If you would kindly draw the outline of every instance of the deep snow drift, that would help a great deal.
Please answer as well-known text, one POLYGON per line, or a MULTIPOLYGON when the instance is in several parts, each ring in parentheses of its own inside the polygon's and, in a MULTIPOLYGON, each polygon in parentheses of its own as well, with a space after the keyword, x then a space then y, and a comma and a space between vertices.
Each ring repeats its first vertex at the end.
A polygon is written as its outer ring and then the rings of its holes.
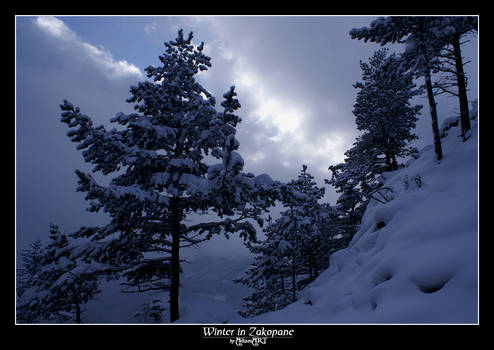
POLYGON ((391 200, 384 204, 374 201, 370 203, 363 218, 361 227, 348 247, 332 255, 329 268, 299 294, 298 301, 279 311, 265 314, 249 319, 244 323, 275 323, 279 324, 296 323, 411 323, 478 323, 478 137, 477 118, 472 123, 472 135, 467 141, 461 142, 459 127, 451 127, 451 119, 445 125, 443 144, 444 157, 438 165, 432 145, 425 147, 418 158, 408 162, 406 167, 388 174, 385 186, 393 190, 384 194, 391 200))

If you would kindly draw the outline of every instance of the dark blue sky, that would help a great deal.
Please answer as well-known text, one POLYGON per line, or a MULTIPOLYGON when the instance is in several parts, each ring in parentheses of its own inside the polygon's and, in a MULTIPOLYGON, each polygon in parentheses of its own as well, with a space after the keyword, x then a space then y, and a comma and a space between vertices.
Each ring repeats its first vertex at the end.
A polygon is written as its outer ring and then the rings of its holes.
MULTIPOLYGON (((37 238, 47 239, 49 222, 58 223, 67 233, 83 225, 101 224, 105 221, 104 216, 87 213, 83 193, 75 193, 76 182, 75 169, 90 170, 66 135, 66 126, 60 122, 59 104, 66 99, 81 107, 82 112, 91 116, 96 124, 110 125, 109 120, 118 112, 130 111, 131 106, 125 103, 129 86, 144 79, 144 67, 159 64, 158 56, 164 51, 163 42, 174 39, 179 28, 183 28, 185 32, 194 31, 196 42, 205 41, 207 54, 212 57, 212 68, 200 76, 201 83, 218 98, 232 85, 236 85, 242 107, 238 113, 243 120, 238 129, 240 152, 245 161, 245 171, 270 174, 275 180, 288 181, 297 176, 302 164, 307 164, 321 187, 328 176, 327 167, 344 159, 344 152, 353 144, 356 133, 352 111, 357 91, 351 85, 362 78, 358 61, 368 59, 379 46, 351 39, 348 33, 350 29, 369 25, 375 17, 328 16, 320 17, 287 16, 175 17, 16 17, 16 222, 18 251, 37 238)), ((467 67, 471 100, 477 98, 477 36, 464 49, 465 58, 473 61, 467 67)), ((418 145, 422 146, 433 142, 427 99, 418 98, 416 102, 425 105, 416 131, 420 138, 418 145)), ((441 97, 438 101, 440 122, 457 111, 457 104, 454 98, 441 97)), ((334 204, 336 193, 326 185, 326 200, 334 204)), ((235 241, 224 244, 234 246, 235 241)))

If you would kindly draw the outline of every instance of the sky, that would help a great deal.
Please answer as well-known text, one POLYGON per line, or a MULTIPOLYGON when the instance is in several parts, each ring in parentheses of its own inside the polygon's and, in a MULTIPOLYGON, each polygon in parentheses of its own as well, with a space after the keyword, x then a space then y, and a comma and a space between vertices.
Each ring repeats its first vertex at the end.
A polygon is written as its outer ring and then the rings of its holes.
MULTIPOLYGON (((237 130, 241 154, 245 161, 244 171, 256 174, 268 173, 274 180, 287 181, 296 178, 304 163, 319 185, 326 188, 325 201, 334 205, 338 194, 323 180, 329 177, 328 166, 344 161, 344 152, 351 147, 357 135, 352 111, 357 91, 352 85, 361 79, 360 60, 365 61, 381 46, 351 39, 348 33, 352 28, 367 26, 377 17, 361 16, 122 16, 39 16, 17 16, 16 21, 16 241, 18 253, 36 238, 47 239, 50 222, 56 223, 66 232, 71 232, 83 226, 103 224, 108 220, 104 215, 89 213, 83 193, 77 193, 75 169, 91 170, 66 134, 66 125, 61 123, 59 106, 65 98, 80 107, 82 112, 90 116, 95 125, 111 126, 110 119, 118 112, 131 112, 132 106, 124 101, 130 96, 128 87, 146 79, 144 68, 159 65, 158 56, 164 52, 164 42, 175 39, 178 29, 194 33, 193 43, 205 42, 205 53, 212 58, 212 68, 198 75, 198 81, 218 99, 234 84, 242 107, 237 114, 243 119, 237 130)), ((477 36, 464 47, 465 59, 472 61, 466 67, 470 87, 469 100, 477 99, 478 55, 477 36)), ((433 142, 427 99, 419 97, 413 102, 424 105, 416 130, 419 148, 433 142)), ((439 122, 458 112, 457 100, 442 95, 438 100, 439 122)), ((237 251, 238 240, 228 241, 215 241, 215 251, 222 250, 227 255, 237 251)), ((398 44, 391 49, 400 52, 401 48, 398 44)))

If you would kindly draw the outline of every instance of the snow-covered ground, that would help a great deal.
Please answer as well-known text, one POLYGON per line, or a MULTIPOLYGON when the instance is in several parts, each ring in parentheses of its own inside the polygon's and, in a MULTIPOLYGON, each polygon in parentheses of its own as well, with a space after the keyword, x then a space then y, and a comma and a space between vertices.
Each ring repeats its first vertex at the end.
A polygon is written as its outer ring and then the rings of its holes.
POLYGON ((300 293, 298 301, 279 311, 261 315, 243 322, 268 324, 307 323, 385 323, 478 323, 478 129, 476 118, 472 123, 472 136, 465 142, 461 142, 459 126, 449 129, 443 143, 444 157, 438 165, 432 145, 421 150, 419 158, 408 162, 407 167, 389 174, 385 186, 393 189, 391 193, 385 193, 391 200, 383 204, 374 201, 368 206, 360 228, 348 248, 335 253, 330 260, 330 267, 300 293))

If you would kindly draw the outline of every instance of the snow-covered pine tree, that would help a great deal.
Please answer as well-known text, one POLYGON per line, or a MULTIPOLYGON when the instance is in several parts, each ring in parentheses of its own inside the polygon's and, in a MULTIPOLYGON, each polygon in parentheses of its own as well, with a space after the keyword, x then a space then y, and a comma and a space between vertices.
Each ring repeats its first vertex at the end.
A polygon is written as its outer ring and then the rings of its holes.
POLYGON ((361 62, 362 76, 362 82, 355 83, 354 87, 359 89, 353 111, 356 118, 357 129, 367 134, 360 137, 359 142, 367 144, 361 149, 373 149, 376 156, 385 162, 382 166, 385 171, 396 170, 398 166, 397 158, 406 156, 416 151, 413 147, 408 147, 408 143, 418 138, 411 132, 415 127, 417 116, 422 106, 418 105, 410 106, 410 99, 422 92, 415 88, 412 75, 404 69, 400 59, 394 54, 387 56, 388 49, 384 48, 375 52, 373 56, 369 59, 369 63, 361 62))
POLYGON ((439 71, 445 73, 441 80, 435 82, 433 86, 438 93, 447 93, 457 97, 459 101, 461 136, 465 139, 468 131, 471 127, 470 124, 469 109, 467 93, 467 77, 464 72, 464 65, 468 63, 463 61, 461 46, 469 41, 462 39, 469 34, 473 33, 478 30, 478 18, 474 16, 454 16, 456 17, 445 16, 440 19, 434 28, 436 35, 444 40, 445 44, 439 56, 440 62, 439 71))
POLYGON ((98 286, 99 280, 98 267, 73 257, 72 252, 76 244, 70 241, 69 237, 61 232, 58 226, 50 224, 50 241, 43 250, 40 261, 40 267, 33 277, 32 282, 22 295, 18 304, 19 314, 31 313, 31 322, 37 322, 44 320, 59 322, 71 322, 82 323, 82 305, 88 302, 99 290, 98 286))
POLYGON ((346 157, 343 163, 330 166, 331 175, 331 179, 325 179, 326 183, 332 185, 335 189, 339 196, 336 202, 336 210, 342 214, 338 216, 339 227, 340 233, 347 237, 349 242, 357 231, 369 200, 366 194, 370 190, 378 187, 380 183, 374 164, 379 160, 373 149, 365 149, 359 148, 363 143, 356 142, 353 147, 345 152, 346 157))
POLYGON ((210 238, 213 234, 238 232, 247 240, 255 240, 255 228, 248 219, 253 219, 262 224, 261 213, 274 203, 277 184, 268 177, 242 173, 243 161, 237 151, 239 144, 235 138, 236 126, 242 120, 233 113, 240 107, 233 86, 224 96, 222 113, 215 110, 215 99, 194 77, 211 66, 210 58, 203 53, 204 43, 196 47, 192 43, 192 32, 185 38, 181 29, 176 39, 165 43, 166 51, 160 58, 161 66, 146 68, 147 76, 153 81, 144 81, 130 88, 131 96, 126 102, 133 103, 136 113, 127 114, 119 113, 111 121, 121 124, 122 130, 106 130, 104 126, 94 127, 90 118, 80 112, 79 108, 66 101, 61 105, 63 122, 71 128, 68 135, 82 152, 86 162, 95 164, 93 171, 113 176, 108 186, 99 185, 91 175, 76 170, 79 180, 78 191, 86 192, 90 206, 88 210, 96 212, 102 209, 109 214, 111 221, 107 226, 79 230, 78 236, 91 238, 95 244, 86 250, 88 256, 111 265, 125 277, 124 292, 138 292, 152 290, 170 290, 170 322, 179 319, 180 248, 193 245, 210 238), (191 213, 216 213, 220 219, 188 226, 184 219, 191 213), (209 166, 206 161, 208 155, 222 161, 209 166))
POLYGON ((253 289, 254 292, 242 300, 243 309, 239 313, 244 317, 249 317, 271 311, 275 311, 284 307, 293 302, 292 293, 287 282, 284 280, 290 275, 290 269, 285 258, 287 250, 293 249, 289 243, 283 240, 280 234, 280 220, 274 221, 269 217, 269 223, 264 229, 266 237, 264 241, 251 243, 247 245, 254 257, 254 261, 249 268, 245 271, 243 276, 234 280, 234 282, 241 283, 253 289))
POLYGON ((436 105, 433 90, 431 78, 432 73, 437 72, 439 64, 438 57, 445 44, 442 37, 438 36, 434 29, 442 17, 432 16, 428 17, 416 16, 392 16, 388 17, 380 17, 372 22, 369 27, 355 28, 350 31, 351 39, 363 39, 366 41, 376 42, 382 45, 389 43, 401 43, 406 44, 405 51, 401 54, 401 58, 407 67, 414 73, 416 77, 424 77, 426 90, 429 103, 434 140, 434 144, 437 160, 441 160, 443 155, 440 137, 436 105))
POLYGON ((358 225, 351 221, 349 215, 345 212, 338 209, 338 206, 332 206, 328 203, 322 203, 320 208, 322 220, 320 226, 320 230, 324 233, 320 248, 321 252, 322 252, 321 257, 319 270, 327 269, 329 265, 329 259, 331 255, 338 250, 346 248, 352 239, 358 225))
POLYGON ((22 267, 17 268, 17 294, 22 294, 23 290, 28 286, 31 285, 34 277, 39 271, 41 267, 41 260, 43 255, 43 251, 41 239, 37 239, 37 240, 31 243, 29 249, 24 249, 21 253, 22 267))
POLYGON ((39 318, 39 310, 34 305, 25 304, 20 308, 22 298, 25 291, 34 285, 37 275, 42 267, 41 263, 43 254, 42 241, 39 239, 31 243, 29 249, 24 249, 21 254, 22 267, 16 268, 16 297, 17 307, 16 320, 20 323, 33 323, 39 318))
POLYGON ((317 202, 324 196, 325 189, 317 187, 312 175, 307 172, 307 166, 303 165, 299 178, 280 187, 281 201, 286 210, 281 213, 279 218, 269 223, 264 230, 266 237, 264 241, 249 245, 249 248, 254 255, 254 261, 250 268, 245 272, 245 277, 234 280, 255 289, 254 293, 244 299, 243 304, 246 310, 241 314, 245 316, 276 310, 284 307, 290 303, 296 301, 298 290, 317 277, 319 271, 325 267, 329 254, 329 233, 321 229, 322 225, 330 218, 327 214, 327 208, 317 202))
POLYGON ((336 192, 340 194, 337 200, 336 205, 337 210, 349 217, 349 221, 353 224, 357 224, 360 220, 360 218, 365 210, 365 201, 361 190, 359 186, 360 181, 353 175, 357 172, 350 172, 350 166, 351 158, 349 157, 350 153, 350 149, 344 153, 348 156, 343 163, 339 163, 335 165, 331 165, 329 169, 331 172, 331 179, 325 179, 325 183, 332 185, 335 188, 336 192))
POLYGON ((322 233, 319 229, 320 217, 319 205, 318 201, 324 196, 325 189, 317 187, 312 175, 307 172, 307 166, 303 165, 301 172, 298 178, 288 183, 283 189, 283 195, 282 204, 287 209, 280 214, 279 223, 279 237, 286 243, 281 244, 284 258, 290 271, 290 281, 292 293, 292 301, 295 301, 298 288, 299 275, 308 273, 313 278, 313 273, 318 274, 315 270, 317 255, 315 246, 320 242, 322 233), (303 268, 307 265, 307 270, 303 268))
POLYGON ((319 202, 323 197, 325 192, 325 188, 318 188, 313 176, 307 172, 307 166, 303 165, 300 175, 296 181, 288 184, 295 187, 294 193, 302 193, 305 197, 301 203, 298 199, 295 201, 299 217, 303 218, 299 226, 301 242, 299 250, 302 257, 302 264, 307 267, 308 276, 303 284, 312 282, 318 275, 319 271, 319 267, 325 265, 320 260, 325 260, 327 253, 327 239, 329 234, 321 230, 322 223, 327 218, 326 213, 319 202))
POLYGON ((385 194, 381 192, 382 181, 381 173, 398 169, 398 159, 414 153, 416 149, 408 145, 417 137, 412 133, 421 106, 410 106, 410 99, 420 93, 413 83, 413 75, 404 68, 400 58, 394 54, 387 56, 388 50, 384 48, 375 52, 368 63, 361 62, 362 76, 362 82, 358 82, 353 86, 359 90, 353 112, 356 118, 357 129, 363 133, 358 136, 352 148, 345 152, 345 162, 328 167, 333 176, 325 181, 334 187, 340 195, 337 201, 338 210, 345 214, 338 220, 342 234, 350 239, 356 231, 369 200, 373 198, 379 201, 386 200, 385 194))

